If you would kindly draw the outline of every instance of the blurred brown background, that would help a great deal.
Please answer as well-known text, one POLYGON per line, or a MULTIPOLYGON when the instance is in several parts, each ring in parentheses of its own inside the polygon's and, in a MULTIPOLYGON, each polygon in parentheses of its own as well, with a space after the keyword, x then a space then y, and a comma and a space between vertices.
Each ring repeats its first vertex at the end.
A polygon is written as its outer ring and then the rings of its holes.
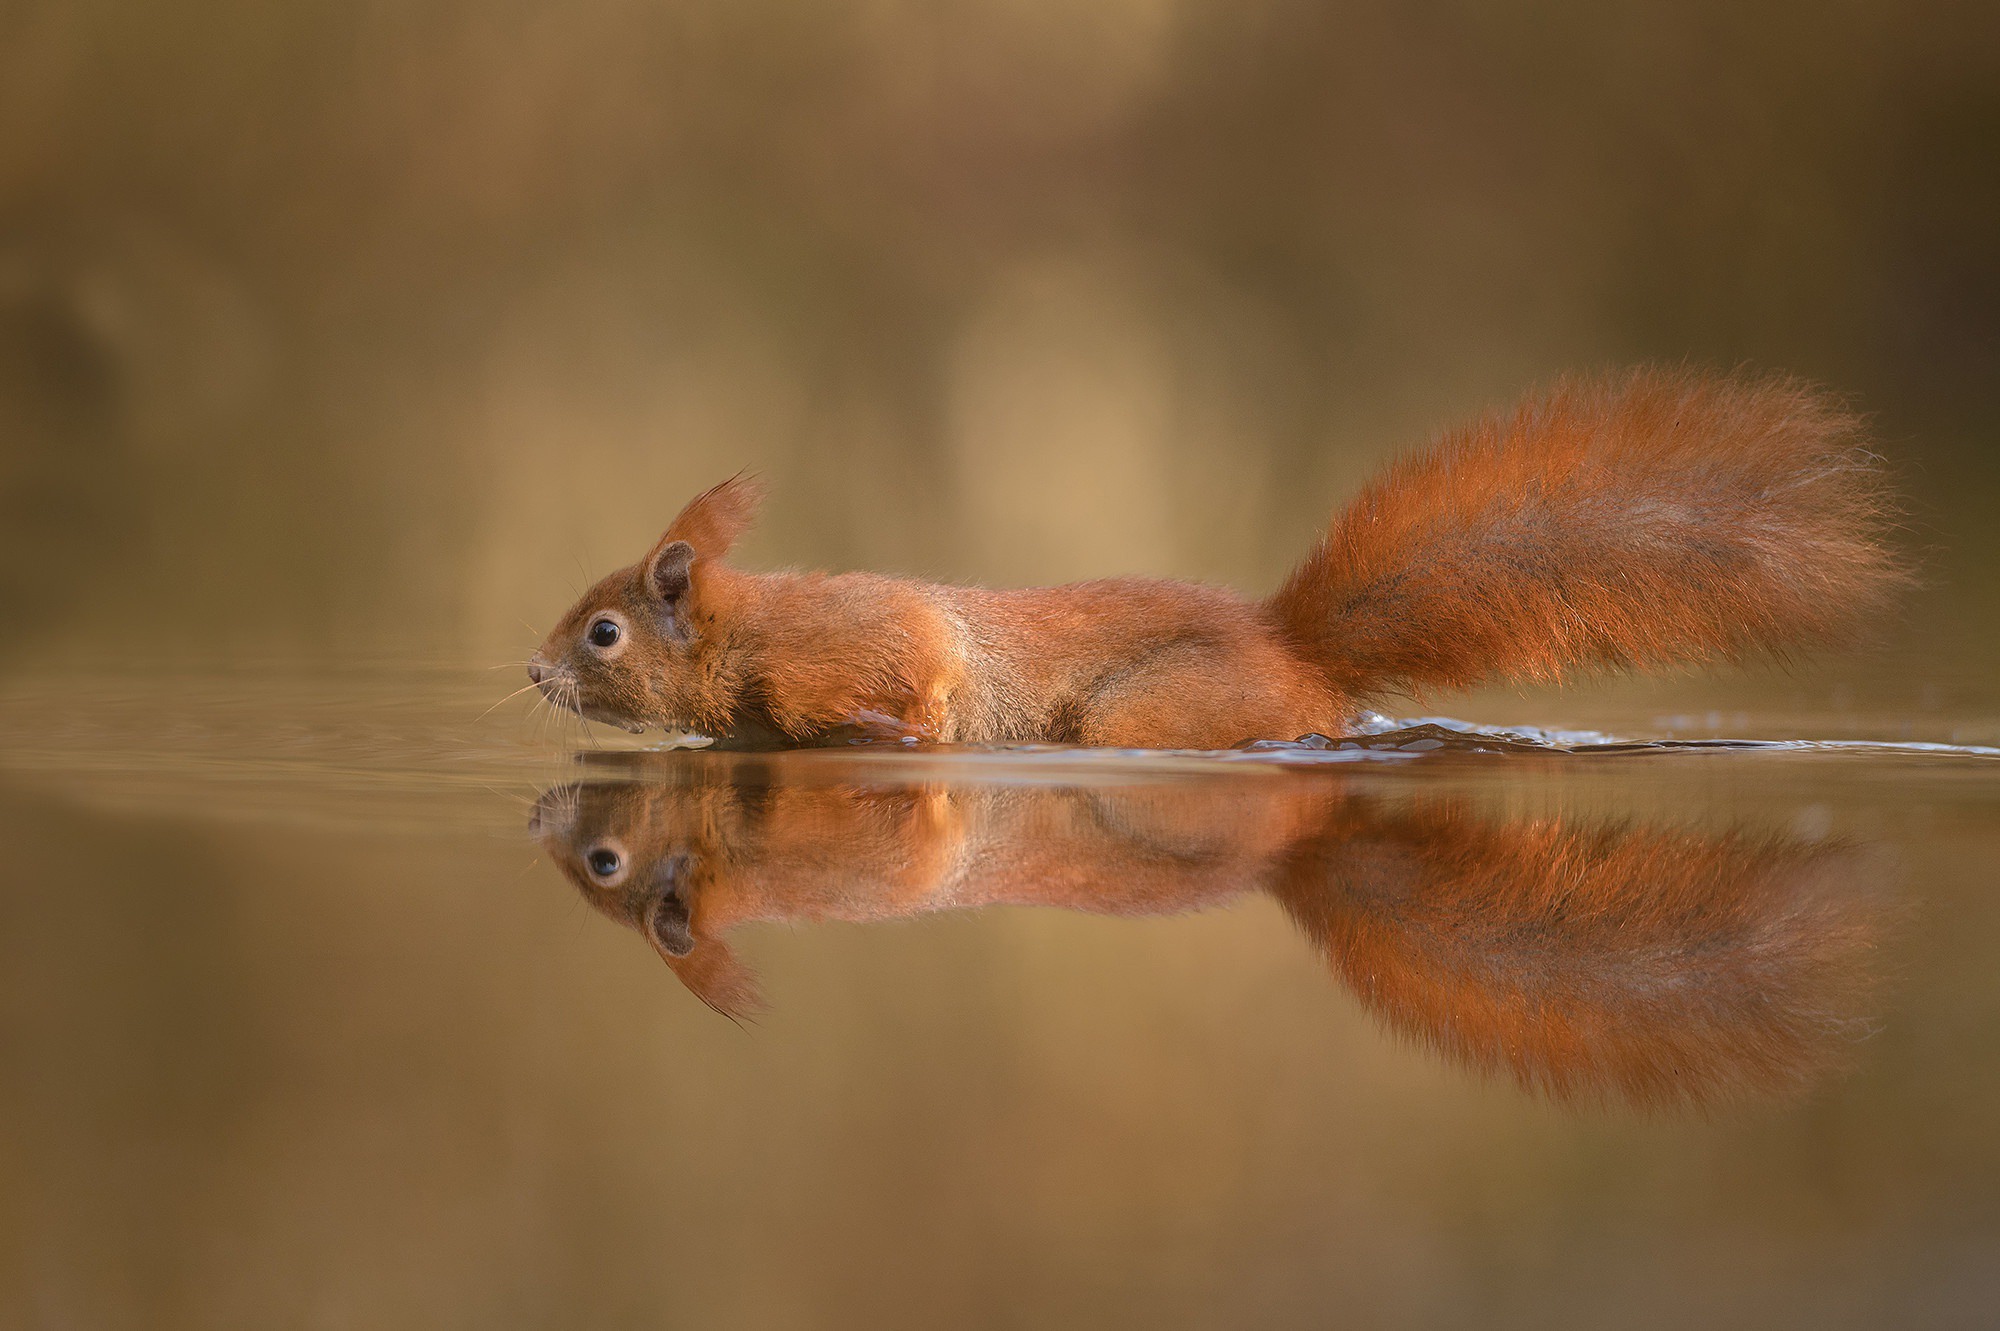
MULTIPOLYGON (((694 1003, 638 940, 595 916, 527 841, 527 724, 484 706, 517 678, 408 665, 516 660, 586 579, 634 557, 691 492, 748 465, 774 484, 745 561, 862 566, 1000 583, 1152 570, 1270 588, 1350 488, 1392 451, 1560 371, 1651 359, 1792 369, 1855 395, 1903 475, 1929 580, 1879 664, 1675 730, 1934 738, 1999 743, 2000 4, 1891 1, 1311 5, 1273 0, 856 0, 831 6, 756 0, 0 1, 0 847, 0 1325, 93 1327, 807 1325, 1353 1325, 1966 1326, 1993 1320, 2000 1184, 1995 806, 1988 768, 1896 757, 1774 768, 1752 758, 1578 769, 1577 786, 1661 819, 1713 818, 1876 843, 1917 902, 1881 1037, 1857 1050, 1857 1077, 1794 1111, 1710 1122, 1573 1118, 1385 1040, 1269 905, 1144 925, 1050 912, 947 917, 905 929, 778 931, 748 945, 777 1002, 765 1027, 741 1032, 694 1003), (17 690, 74 662, 132 668, 185 656, 151 688, 17 690), (288 679, 261 659, 370 657, 288 679)), ((1517 719, 1581 718, 1535 698, 1517 719)), ((1700 710, 1735 688, 1696 680, 1700 710)))
POLYGON ((1345 491, 1387 453, 1559 371, 1650 358, 1791 368, 1856 395, 1907 478, 1934 588, 1911 614, 1910 640, 1983 659, 2000 614, 1993 577, 2000 308, 2000 8, 1981 2, 1306 5, 1257 0, 788 4, 759 0, 178 4, 71 0, 0 7, 0 588, 7 640, 43 655, 105 648, 420 652, 483 660, 511 655, 590 578, 634 556, 690 492, 746 465, 769 475, 775 496, 747 560, 863 566, 1001 583, 1148 570, 1270 587, 1345 491))

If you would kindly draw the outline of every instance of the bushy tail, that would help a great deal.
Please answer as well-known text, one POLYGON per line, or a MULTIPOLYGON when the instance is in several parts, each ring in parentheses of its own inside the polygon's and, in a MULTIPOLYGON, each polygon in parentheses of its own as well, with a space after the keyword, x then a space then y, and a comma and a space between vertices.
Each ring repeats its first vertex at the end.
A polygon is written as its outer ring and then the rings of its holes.
POLYGON ((1844 841, 1606 821, 1568 812, 1494 821, 1462 796, 1395 801, 1352 795, 1323 833, 1301 845, 1272 892, 1367 1006, 1398 1032, 1477 1068, 1512 1072, 1523 1085, 1569 1101, 1619 1097, 1641 1107, 1678 1107, 1800 1092, 1842 1063, 1867 1016, 1880 974, 1874 949, 1897 923, 1872 857, 1844 841))
POLYGON ((1893 503, 1859 420, 1826 396, 1793 379, 1643 369, 1608 378, 1564 382, 1503 417, 1488 417, 1396 462, 1353 501, 1269 603, 1294 641, 1352 696, 1463 687, 1498 677, 1547 682, 1582 669, 1652 668, 1841 643, 1911 580, 1907 566, 1886 544, 1893 503))

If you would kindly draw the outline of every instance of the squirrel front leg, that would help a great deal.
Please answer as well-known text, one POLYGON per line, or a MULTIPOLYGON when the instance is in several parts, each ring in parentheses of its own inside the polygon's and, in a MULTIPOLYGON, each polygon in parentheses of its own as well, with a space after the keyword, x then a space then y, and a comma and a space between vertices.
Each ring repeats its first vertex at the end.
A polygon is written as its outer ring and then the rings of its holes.
POLYGON ((950 733, 948 693, 941 680, 921 690, 912 691, 898 706, 854 708, 843 716, 841 726, 854 731, 860 739, 933 743, 944 742, 950 733))
POLYGON ((938 742, 955 739, 950 703, 965 670, 949 622, 925 600, 908 598, 911 604, 888 604, 850 622, 831 619, 829 613, 795 613, 794 627, 818 623, 825 630, 813 636, 800 629, 790 637, 766 644, 758 659, 758 688, 779 728, 798 741, 841 737, 848 732, 863 738, 938 742))
POLYGON ((912 741, 928 743, 936 741, 936 732, 921 722, 906 720, 872 708, 860 708, 847 713, 834 729, 834 733, 860 741, 882 741, 893 742, 912 741))

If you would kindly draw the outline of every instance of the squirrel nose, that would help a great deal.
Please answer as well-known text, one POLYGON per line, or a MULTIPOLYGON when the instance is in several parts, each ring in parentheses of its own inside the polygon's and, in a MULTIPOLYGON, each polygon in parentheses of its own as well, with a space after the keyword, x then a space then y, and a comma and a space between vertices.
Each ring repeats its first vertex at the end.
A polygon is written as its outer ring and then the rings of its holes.
POLYGON ((531 681, 538 685, 544 682, 552 671, 552 667, 538 655, 529 659, 526 664, 527 673, 531 681))
POLYGON ((576 787, 553 787, 542 793, 531 811, 529 825, 531 835, 566 832, 573 819, 573 803, 576 797, 576 787))

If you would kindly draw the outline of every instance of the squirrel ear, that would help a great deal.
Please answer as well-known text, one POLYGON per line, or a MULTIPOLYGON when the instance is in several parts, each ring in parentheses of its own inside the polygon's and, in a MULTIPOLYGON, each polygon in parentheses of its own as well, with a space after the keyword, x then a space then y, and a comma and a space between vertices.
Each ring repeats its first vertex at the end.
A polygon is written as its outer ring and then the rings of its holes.
POLYGON ((692 587, 692 571, 695 555, 694 547, 685 540, 675 539, 663 542, 649 557, 645 567, 645 579, 648 590, 671 609, 678 609, 692 587))
POLYGON ((692 932, 691 912, 686 902, 675 896, 668 896, 661 899, 646 915, 645 926, 649 938, 664 957, 671 959, 685 958, 693 951, 695 942, 692 932))

